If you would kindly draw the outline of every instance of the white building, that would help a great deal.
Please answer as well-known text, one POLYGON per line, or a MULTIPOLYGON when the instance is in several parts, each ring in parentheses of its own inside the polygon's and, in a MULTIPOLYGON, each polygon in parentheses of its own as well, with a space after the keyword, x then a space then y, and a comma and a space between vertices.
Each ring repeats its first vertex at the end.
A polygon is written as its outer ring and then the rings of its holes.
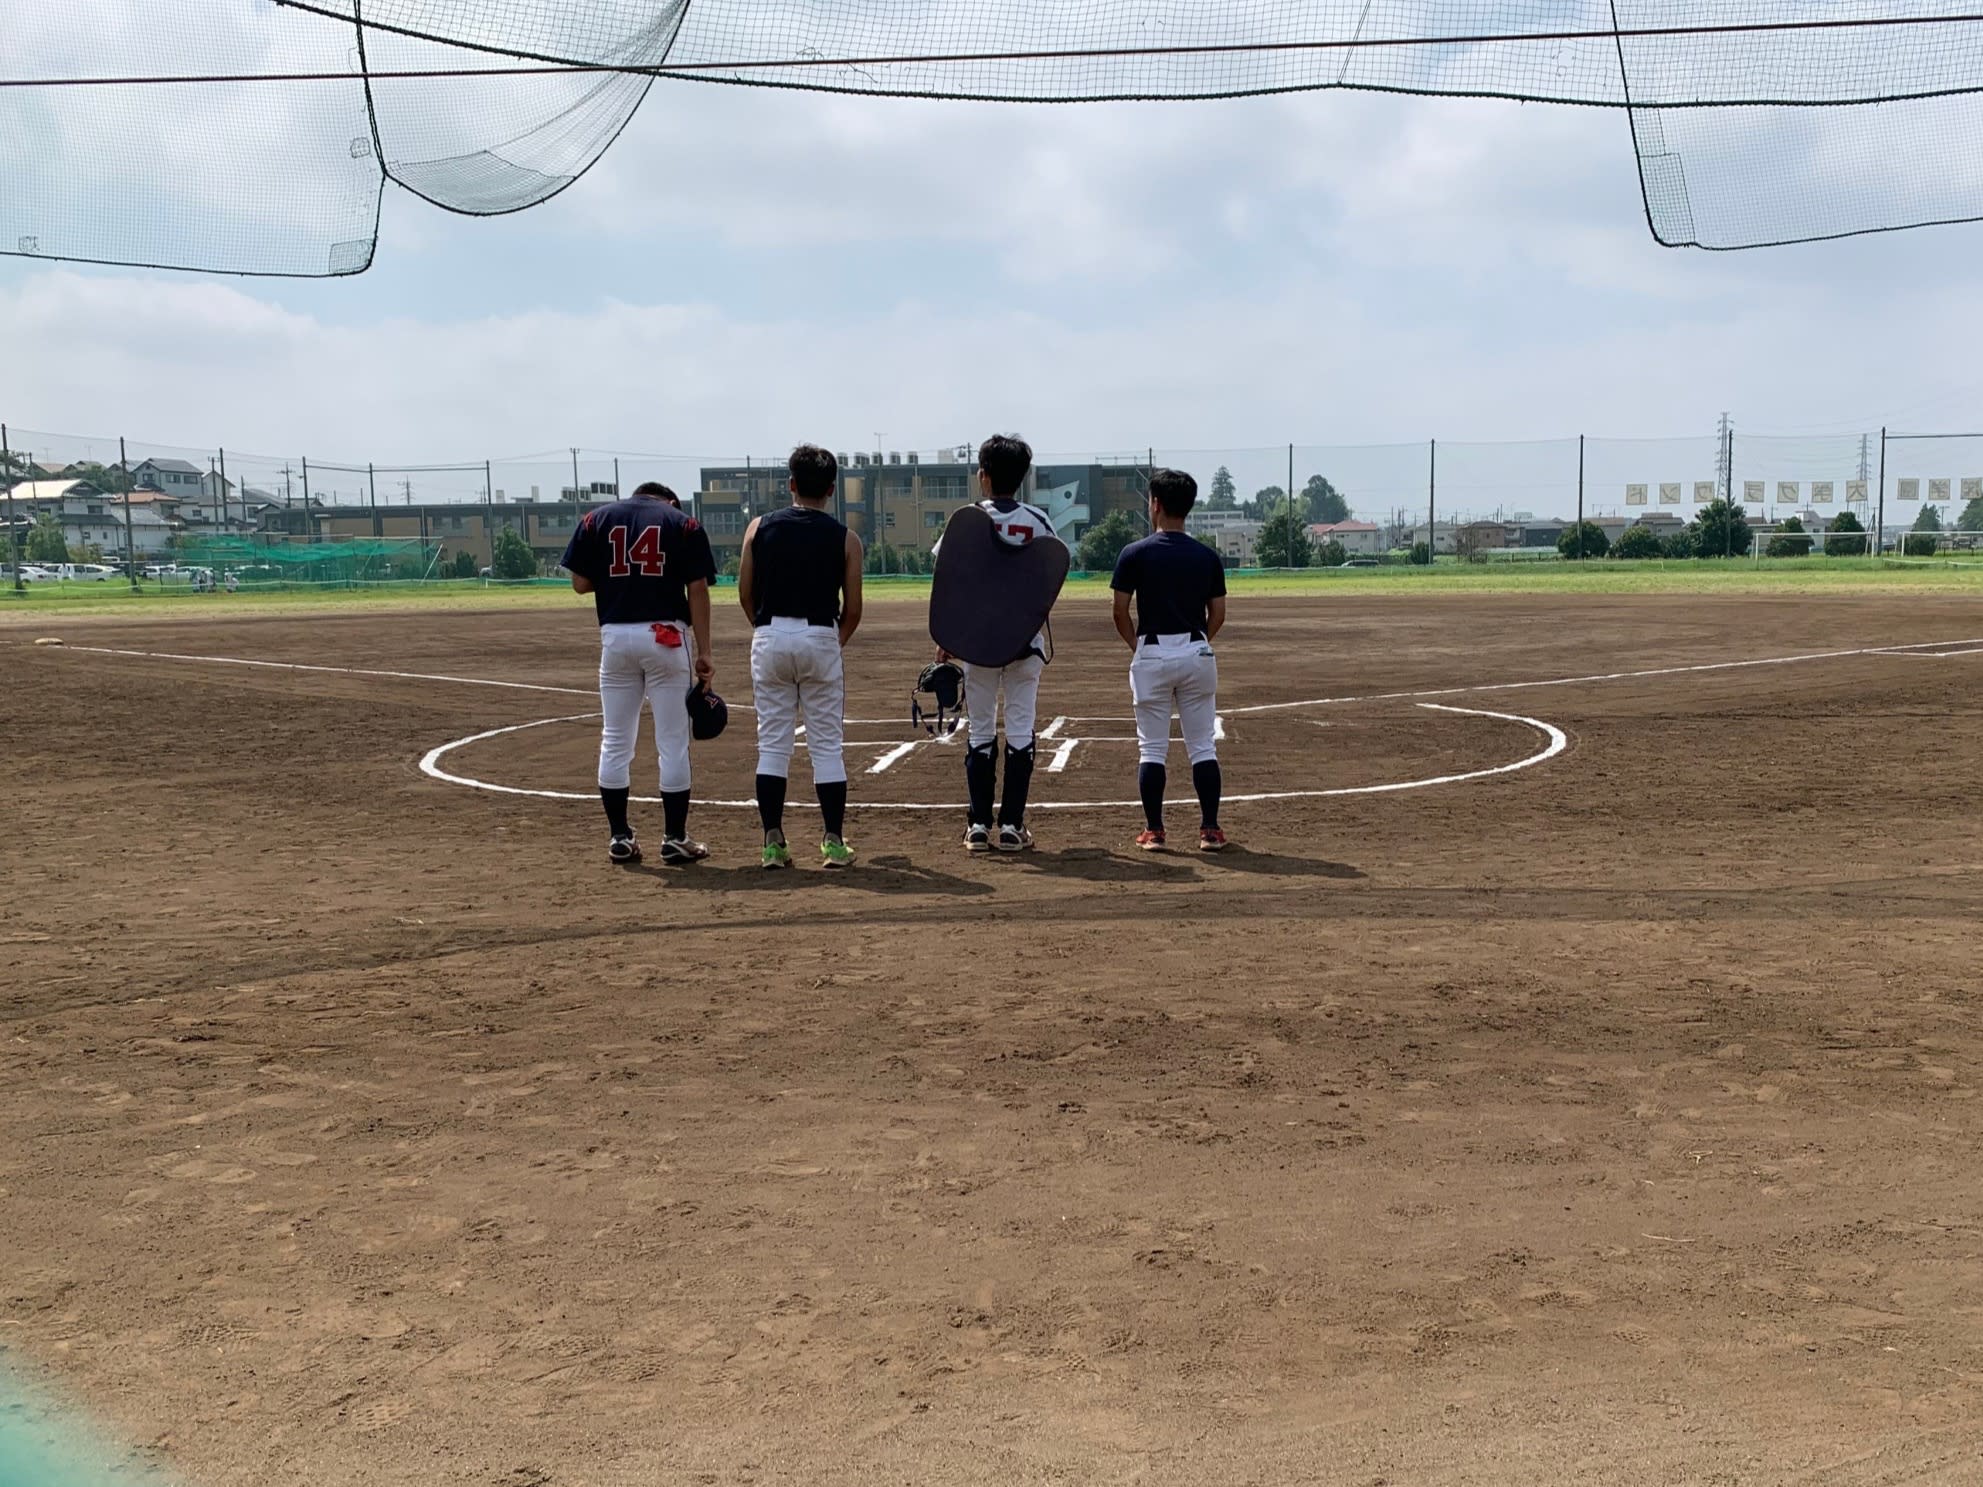
MULTIPOLYGON (((31 526, 46 514, 60 526, 72 556, 84 545, 98 548, 109 561, 121 560, 126 553, 126 504, 120 495, 105 492, 87 481, 45 480, 18 483, 10 493, 19 520, 31 526)), ((164 554, 175 526, 156 501, 141 500, 135 494, 128 511, 130 547, 140 559, 164 554)))

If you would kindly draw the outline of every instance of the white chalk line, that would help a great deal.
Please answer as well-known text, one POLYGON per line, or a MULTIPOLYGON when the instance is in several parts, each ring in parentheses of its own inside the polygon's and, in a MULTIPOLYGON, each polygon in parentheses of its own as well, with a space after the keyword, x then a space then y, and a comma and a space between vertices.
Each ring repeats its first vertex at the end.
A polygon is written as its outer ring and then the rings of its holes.
MULTIPOLYGON (((64 645, 67 651, 124 657, 390 679, 410 680, 579 696, 597 696, 597 686, 582 688, 440 674, 220 656, 155 652, 82 645, 64 645)), ((895 718, 847 718, 844 723, 865 726, 892 726, 900 720, 895 718)), ((729 702, 730 711, 755 712, 752 706, 729 702)))
POLYGON ((1935 649, 1939 647, 1972 646, 1983 648, 1983 638, 1917 643, 1903 646, 1869 647, 1736 661, 1697 664, 1504 683, 1482 684, 1249 705, 1221 709, 1222 714, 1229 716, 1371 701, 1411 701, 1425 698, 1642 679, 1767 666, 1789 665, 1827 660, 1935 649))
MULTIPOLYGON (((1461 773, 1367 786, 1231 794, 1223 797, 1227 804, 1385 794, 1462 783, 1529 769, 1561 754, 1569 744, 1564 731, 1545 721, 1514 714, 1422 703, 1424 709, 1524 725, 1542 734, 1547 741, 1541 750, 1514 762, 1461 773)), ((503 795, 545 799, 593 802, 597 794, 502 785, 443 769, 441 760, 455 750, 504 735, 557 724, 589 720, 597 714, 581 714, 500 727, 442 744, 426 754, 418 764, 422 772, 437 780, 503 795)), ((1140 805, 1139 799, 1079 801, 1033 801, 1030 808, 1041 810, 1123 809, 1140 805)), ((876 802, 855 799, 848 802, 849 809, 919 811, 958 811, 961 803, 876 802)), ((725 808, 756 808, 755 800, 701 800, 698 805, 725 808)), ((647 804, 659 803, 658 797, 631 797, 647 804)), ((1079 740, 1063 740, 1063 747, 1079 740)))

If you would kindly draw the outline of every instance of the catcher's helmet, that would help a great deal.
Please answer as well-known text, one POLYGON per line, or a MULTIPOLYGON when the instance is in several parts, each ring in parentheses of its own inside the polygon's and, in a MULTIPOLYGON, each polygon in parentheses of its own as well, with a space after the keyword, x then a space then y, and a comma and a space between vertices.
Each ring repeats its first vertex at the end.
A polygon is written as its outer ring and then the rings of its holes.
POLYGON ((698 683, 687 693, 686 704, 691 722, 692 737, 698 740, 709 740, 717 737, 726 729, 728 718, 727 705, 722 698, 710 689, 707 683, 698 683))
POLYGON ((955 730, 958 721, 956 715, 964 695, 964 673, 953 662, 939 661, 925 667, 919 675, 912 698, 912 727, 923 726, 933 734, 946 734, 955 730), (919 698, 922 693, 930 693, 936 700, 935 723, 927 724, 919 698))

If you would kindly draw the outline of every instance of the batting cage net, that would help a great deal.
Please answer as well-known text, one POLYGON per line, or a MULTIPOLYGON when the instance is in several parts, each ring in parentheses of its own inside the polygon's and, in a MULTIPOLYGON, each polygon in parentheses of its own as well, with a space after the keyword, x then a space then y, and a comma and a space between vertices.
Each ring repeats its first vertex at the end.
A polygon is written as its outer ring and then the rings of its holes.
POLYGON ((230 577, 240 587, 358 587, 385 583, 430 581, 440 576, 441 545, 402 540, 358 539, 312 541, 268 534, 232 536, 202 536, 182 542, 172 555, 167 577, 185 583, 210 581, 224 584, 230 577))
POLYGON ((452 212, 509 213, 547 200, 582 175, 622 131, 657 78, 874 95, 1031 102, 1208 99, 1335 88, 1607 106, 1627 113, 1650 228, 1664 244, 1734 249, 1983 217, 1983 12, 1945 0, 1221 0, 531 0, 216 0, 191 10, 117 0, 91 7, 27 7, 8 23, 7 75, 0 79, 0 252, 237 273, 324 276, 362 272, 375 250, 380 194, 387 179, 452 212))

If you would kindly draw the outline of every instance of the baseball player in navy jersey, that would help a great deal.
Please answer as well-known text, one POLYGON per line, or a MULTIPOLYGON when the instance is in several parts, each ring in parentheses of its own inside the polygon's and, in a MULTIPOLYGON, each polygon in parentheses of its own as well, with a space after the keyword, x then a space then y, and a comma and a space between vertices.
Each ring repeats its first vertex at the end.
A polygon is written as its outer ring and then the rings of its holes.
MULTIPOLYGON (((964 663, 968 735, 965 769, 969 805, 965 843, 971 853, 1027 851, 1034 843, 1024 819, 1034 765, 1038 686, 1046 661, 1048 640, 1043 630, 1027 655, 1000 668, 964 663), (1005 785, 994 822, 993 805, 998 770, 998 725, 1001 696, 1005 709, 1005 785)), ((1030 445, 1015 436, 999 435, 987 440, 979 450, 980 507, 990 515, 997 537, 1011 546, 1022 546, 1057 534, 1045 511, 1017 499, 1033 463, 1030 445)), ((939 648, 939 660, 952 659, 939 648)))
POLYGON ((752 520, 745 534, 738 581, 739 599, 754 628, 751 664, 759 749, 755 786, 764 838, 760 865, 767 869, 790 868, 793 860, 782 828, 787 784, 799 724, 803 721, 814 786, 824 821, 820 859, 829 868, 851 867, 856 856, 843 837, 847 790, 843 748, 845 691, 842 652, 861 622, 863 546, 860 539, 827 511, 839 474, 835 456, 816 445, 800 445, 787 463, 792 505, 752 520))
POLYGON ((1161 468, 1150 476, 1149 510, 1153 534, 1122 549, 1112 578, 1114 627, 1132 652, 1130 679, 1139 746, 1139 789, 1147 824, 1135 841, 1143 850, 1160 851, 1166 846, 1163 812, 1172 715, 1179 720, 1201 809, 1200 850, 1215 853, 1229 845, 1218 819, 1222 784, 1215 743, 1217 664, 1211 644, 1226 620, 1226 588, 1223 566, 1217 553, 1183 530, 1198 493, 1194 478, 1183 472, 1161 468))
POLYGON ((708 538, 662 485, 650 483, 638 487, 631 497, 593 510, 582 518, 562 558, 576 592, 594 596, 601 641, 599 680, 603 720, 597 779, 610 830, 609 859, 622 865, 640 862, 641 850, 628 817, 631 766, 643 703, 652 711, 664 813, 663 862, 689 864, 708 856, 708 848, 686 836, 691 787, 688 694, 694 684, 712 680, 709 583, 715 572, 708 538))

